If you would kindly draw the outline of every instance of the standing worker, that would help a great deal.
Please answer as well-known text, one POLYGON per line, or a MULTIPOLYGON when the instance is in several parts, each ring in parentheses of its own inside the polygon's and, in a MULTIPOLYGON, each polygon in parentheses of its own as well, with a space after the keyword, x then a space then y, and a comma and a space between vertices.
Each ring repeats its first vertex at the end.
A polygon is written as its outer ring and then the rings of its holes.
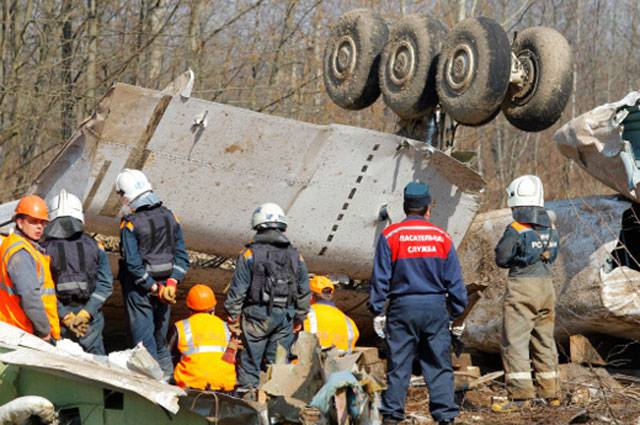
POLYGON ((509 400, 491 405, 494 412, 510 412, 526 406, 536 395, 531 369, 533 365, 538 396, 549 401, 551 406, 559 406, 559 389, 558 360, 554 336, 555 314, 555 295, 551 272, 551 266, 557 258, 559 237, 544 206, 543 186, 538 176, 526 175, 515 179, 507 188, 508 202, 514 221, 506 229, 495 250, 497 266, 509 269, 508 280, 503 305, 503 328, 501 349, 509 400))
POLYGON ((240 354, 239 363, 236 367, 239 393, 249 393, 249 397, 253 396, 259 382, 261 368, 274 363, 278 344, 288 351, 293 341, 294 333, 300 331, 309 308, 310 291, 307 268, 301 256, 284 234, 287 227, 287 219, 282 209, 274 203, 266 203, 255 209, 252 218, 252 228, 257 232, 253 240, 239 256, 233 278, 225 302, 225 309, 228 315, 229 329, 237 336, 242 335, 244 348, 240 354))
POLYGON ((16 225, 15 231, 5 238, 0 248, 0 278, 0 320, 33 334, 47 341, 60 339, 60 327, 54 283, 50 272, 50 258, 44 254, 44 249, 38 244, 48 220, 48 209, 44 200, 36 195, 25 195, 17 204, 14 217, 16 225))
POLYGON ((108 258, 101 245, 84 232, 84 215, 81 201, 74 195, 63 190, 49 202, 51 221, 45 230, 45 241, 44 246, 51 258, 51 269, 55 284, 58 303, 58 313, 62 323, 62 336, 78 342, 86 352, 98 355, 106 355, 103 340, 104 318, 101 310, 103 305, 112 293, 113 278, 108 258))
POLYGON ((354 348, 359 337, 359 331, 354 321, 336 307, 332 299, 335 289, 334 283, 327 276, 315 275, 310 282, 310 288, 312 293, 311 300, 311 305, 308 315, 304 322, 304 330, 317 335, 320 344, 322 348, 327 348, 333 346, 339 349, 350 353, 354 348))
POLYGON ((189 261, 185 246, 181 228, 173 213, 164 206, 152 189, 151 185, 144 174, 138 170, 125 169, 118 176, 116 182, 116 191, 121 196, 123 204, 129 207, 132 213, 122 218, 121 227, 119 278, 121 283, 134 344, 141 342, 153 357, 157 360, 167 379, 173 374, 173 367, 166 340, 169 325, 170 305, 176 303, 176 289, 178 282, 184 278, 189 266, 189 261))
POLYGON ((386 227, 380 236, 377 244, 371 281, 369 307, 375 317, 373 326, 379 329, 386 320, 386 338, 389 353, 387 377, 388 386, 383 394, 380 411, 383 416, 383 424, 396 424, 404 420, 404 406, 412 369, 412 362, 417 353, 425 381, 429 390, 429 406, 432 417, 441 424, 452 424, 459 411, 454 399, 454 378, 451 362, 449 322, 463 313, 467 303, 467 293, 463 281, 457 256, 450 236, 443 230, 429 222, 431 197, 427 184, 412 181, 404 188, 404 211, 407 217, 403 221, 386 227), (387 301, 386 316, 384 311, 387 301))
POLYGON ((225 322, 214 315, 217 302, 213 290, 204 284, 196 284, 187 293, 186 304, 192 315, 188 318, 175 323, 175 331, 171 337, 169 345, 175 363, 174 378, 177 385, 183 388, 217 391, 233 391, 236 381, 234 365, 227 363, 221 359, 230 338, 230 334, 225 322))

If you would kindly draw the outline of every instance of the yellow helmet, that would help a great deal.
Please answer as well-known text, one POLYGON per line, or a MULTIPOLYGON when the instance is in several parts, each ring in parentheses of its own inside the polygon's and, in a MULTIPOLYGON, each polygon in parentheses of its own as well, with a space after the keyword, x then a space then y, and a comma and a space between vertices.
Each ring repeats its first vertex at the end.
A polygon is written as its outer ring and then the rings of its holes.
POLYGON ((310 287, 311 291, 318 294, 322 294, 324 289, 330 289, 330 292, 333 293, 335 286, 332 280, 326 276, 320 275, 314 275, 310 282, 310 287))

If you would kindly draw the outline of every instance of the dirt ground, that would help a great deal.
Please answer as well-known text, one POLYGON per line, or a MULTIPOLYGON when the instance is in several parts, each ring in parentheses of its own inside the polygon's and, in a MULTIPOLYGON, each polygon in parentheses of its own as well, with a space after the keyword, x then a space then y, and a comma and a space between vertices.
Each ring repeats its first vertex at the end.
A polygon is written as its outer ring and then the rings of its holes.
MULTIPOLYGON (((581 391, 578 387, 572 388, 572 392, 565 393, 561 407, 554 408, 542 405, 535 405, 520 412, 505 414, 496 414, 491 411, 491 396, 507 396, 502 384, 497 384, 466 392, 460 399, 461 413, 456 423, 463 424, 534 424, 538 425, 581 424, 640 424, 640 384, 626 385, 614 390, 608 388, 605 392, 598 391, 595 397, 580 398, 581 391)), ((406 407, 407 419, 404 423, 411 424, 433 424, 428 408, 428 397, 426 388, 410 388, 406 407)))

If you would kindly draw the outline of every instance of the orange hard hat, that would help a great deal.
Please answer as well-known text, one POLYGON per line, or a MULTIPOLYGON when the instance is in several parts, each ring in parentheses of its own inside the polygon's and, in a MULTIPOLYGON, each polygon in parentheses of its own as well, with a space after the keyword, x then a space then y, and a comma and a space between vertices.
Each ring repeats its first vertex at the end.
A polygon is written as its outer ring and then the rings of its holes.
POLYGON ((311 291, 318 294, 322 294, 324 289, 330 289, 331 293, 334 291, 335 287, 333 281, 326 276, 318 275, 314 275, 310 282, 310 287, 311 291))
POLYGON ((195 284, 189 291, 187 295, 186 302, 188 308, 193 311, 208 311, 214 309, 217 303, 213 290, 205 284, 195 284))
POLYGON ((15 212, 16 215, 25 215, 34 218, 49 221, 48 212, 48 208, 45 201, 40 197, 36 195, 24 195, 19 201, 16 207, 15 212))

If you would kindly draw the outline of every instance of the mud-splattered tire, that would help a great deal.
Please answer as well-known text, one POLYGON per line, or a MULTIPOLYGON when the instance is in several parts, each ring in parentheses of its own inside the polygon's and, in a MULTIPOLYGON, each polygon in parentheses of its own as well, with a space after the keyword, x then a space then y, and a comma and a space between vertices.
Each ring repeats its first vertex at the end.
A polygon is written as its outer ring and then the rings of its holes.
POLYGON ((518 33, 513 46, 513 52, 522 64, 527 75, 524 87, 520 87, 514 84, 511 85, 502 106, 502 110, 508 121, 521 130, 532 132, 544 130, 554 124, 560 117, 566 105, 571 94, 573 84, 572 55, 571 48, 563 35, 551 28, 539 27, 532 27, 518 33))
POLYGON ((435 81, 437 66, 437 57, 448 31, 447 27, 441 22, 428 14, 415 14, 406 16, 389 28, 389 39, 383 51, 379 71, 380 88, 386 105, 402 118, 409 119, 425 115, 427 111, 438 103, 435 81))
POLYGON ((378 69, 381 53, 387 40, 388 29, 383 17, 367 9, 356 9, 343 15, 332 29, 325 48, 323 64, 323 75, 326 92, 335 103, 345 109, 356 110, 366 108, 376 101, 380 94, 378 79, 378 69))
POLYGON ((509 85, 511 62, 511 52, 509 40, 505 32, 499 24, 493 20, 485 17, 473 17, 460 22, 450 31, 439 58, 437 78, 437 90, 441 105, 451 118, 464 125, 475 126, 484 124, 492 119, 500 108, 509 85))

